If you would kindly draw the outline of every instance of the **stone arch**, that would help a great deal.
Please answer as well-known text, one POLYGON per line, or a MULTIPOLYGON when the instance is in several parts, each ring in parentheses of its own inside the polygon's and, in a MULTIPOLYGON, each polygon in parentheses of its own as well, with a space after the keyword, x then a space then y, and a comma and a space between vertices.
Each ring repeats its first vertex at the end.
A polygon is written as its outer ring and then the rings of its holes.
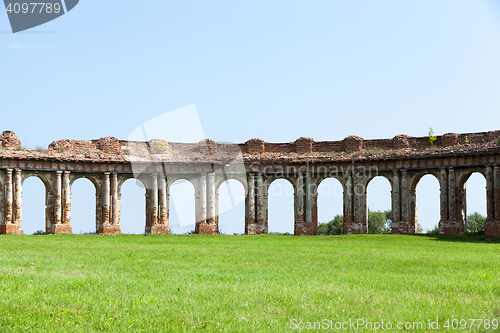
MULTIPOLYGON (((273 195, 270 191, 272 184, 278 181, 286 181, 287 185, 290 184, 292 188, 291 198, 291 207, 286 207, 290 209, 289 211, 287 210, 285 214, 291 214, 291 222, 290 226, 287 222, 286 226, 292 228, 286 232, 295 233, 296 225, 296 216, 297 212, 296 203, 296 196, 297 192, 296 185, 296 179, 291 179, 288 177, 271 177, 266 179, 263 185, 264 206, 267 207, 266 211, 266 215, 263 219, 266 221, 268 232, 273 232, 272 229, 275 220, 271 217, 274 205, 269 205, 270 198, 277 198, 284 193, 285 195, 289 195, 286 190, 282 193, 273 195)), ((290 203, 287 201, 286 205, 289 205, 290 203)), ((279 232, 283 232, 282 228, 279 232)), ((276 199, 271 199, 272 202, 276 199)))
POLYGON ((186 227, 186 226, 194 224, 195 229, 199 218, 197 207, 197 199, 199 196, 199 187, 195 181, 199 176, 195 178, 183 175, 172 177, 167 177, 167 190, 168 198, 167 196, 169 210, 170 226, 173 233, 177 233, 178 226, 182 233, 187 231, 182 229, 186 227), (172 193, 172 185, 179 181, 189 183, 192 187, 193 193, 192 191, 193 196, 189 200, 189 202, 185 201, 177 201, 179 203, 191 206, 189 209, 181 209, 180 211, 175 203, 178 198, 176 193, 172 193), (176 215, 181 225, 174 224, 178 221, 175 220, 176 215), (188 218, 190 221, 192 217, 192 222, 188 222, 188 218), (181 213, 182 217, 178 215, 181 213))
POLYGON ((135 178, 137 182, 138 181, 141 182, 144 188, 147 189, 147 181, 141 177, 134 177, 134 175, 130 174, 126 174, 126 175, 119 177, 118 183, 117 186, 118 196, 121 196, 121 189, 123 184, 128 180, 133 179, 135 178))
POLYGON ((87 179, 94 185, 95 193, 95 228, 96 232, 99 232, 102 221, 102 204, 101 200, 102 196, 102 188, 99 177, 100 179, 101 174, 77 173, 70 173, 70 192, 73 192, 72 188, 75 181, 82 178, 87 179))
MULTIPOLYGON (((378 177, 387 181, 389 185, 389 208, 392 212, 393 208, 393 194, 396 190, 394 187, 394 183, 392 177, 392 172, 383 171, 385 172, 378 172, 374 175, 370 174, 363 179, 359 182, 362 187, 363 194, 361 196, 361 200, 364 204, 364 208, 360 210, 361 220, 366 228, 366 233, 375 232, 370 228, 369 221, 369 204, 370 202, 368 190, 370 185, 374 179, 378 177)), ((392 227, 391 226, 387 232, 392 233, 392 227)), ((354 192, 359 191, 355 186, 354 188, 354 192)), ((386 211, 383 207, 380 211, 386 211)), ((353 180, 355 185, 357 183, 353 180)), ((382 192, 382 194, 388 192, 382 192)), ((374 211, 378 211, 376 208, 374 211)), ((386 232, 385 230, 381 232, 386 232)))
MULTIPOLYGON (((467 191, 466 186, 467 182, 472 175, 472 174, 477 173, 482 175, 486 184, 487 184, 486 167, 476 167, 474 168, 460 169, 457 183, 458 208, 457 206, 458 214, 457 219, 463 224, 465 229, 464 231, 466 234, 467 228, 467 191)), ((486 198, 485 206, 487 203, 488 198, 486 194, 486 187, 484 191, 486 198)))
POLYGON ((48 178, 44 174, 37 172, 32 171, 24 172, 24 170, 21 174, 21 185, 23 185, 25 180, 31 177, 35 177, 40 179, 44 185, 47 194, 52 192, 52 187, 50 182, 48 178))
POLYGON ((229 176, 223 177, 216 177, 218 178, 215 185, 216 195, 217 197, 219 194, 219 190, 221 185, 226 181, 231 180, 235 180, 239 182, 243 187, 245 192, 245 196, 249 195, 248 194, 248 185, 246 179, 245 180, 245 181, 240 178, 241 177, 237 177, 230 175, 229 176))
POLYGON ((440 174, 439 176, 439 170, 426 170, 424 171, 419 172, 413 176, 413 179, 410 188, 411 193, 415 193, 416 191, 417 186, 422 177, 423 177, 427 175, 433 175, 441 186, 440 174))
MULTIPOLYGON (((320 218, 321 212, 324 211, 321 207, 320 201, 323 200, 321 194, 320 189, 322 184, 326 181, 331 179, 335 179, 342 187, 341 200, 341 209, 339 215, 344 216, 344 203, 346 188, 345 178, 337 175, 332 176, 325 176, 316 178, 314 182, 314 187, 313 200, 312 213, 313 219, 317 224, 318 228, 320 223, 326 223, 330 220, 320 218)), ((335 217, 332 214, 331 218, 335 217)))
MULTIPOLYGON (((439 191, 438 196, 437 203, 440 204, 440 194, 442 190, 442 186, 446 186, 446 184, 442 184, 440 177, 440 171, 437 169, 430 169, 417 172, 409 175, 409 177, 411 180, 409 191, 409 198, 410 204, 409 211, 410 225, 416 225, 418 233, 418 227, 422 227, 422 224, 419 224, 418 215, 419 215, 418 208, 418 196, 417 189, 420 182, 423 177, 428 176, 432 176, 436 179, 438 186, 439 191)), ((440 220, 439 216, 437 222, 440 220)), ((439 211, 441 208, 439 206, 439 211)))
POLYGON ((79 179, 84 178, 88 179, 94 185, 96 192, 96 193, 100 191, 101 187, 98 180, 93 176, 91 176, 87 174, 78 174, 76 175, 70 174, 70 188, 71 188, 74 182, 79 179))
MULTIPOLYGON (((101 190, 101 185, 97 175, 85 173, 70 173, 69 185, 70 189, 71 197, 71 210, 75 209, 75 203, 73 195, 74 191, 73 190, 73 186, 76 181, 80 179, 87 179, 93 185, 95 198, 95 232, 98 232, 100 224, 102 223, 102 212, 101 199, 102 195, 101 190)), ((73 213, 71 217, 75 216, 73 213)), ((73 223, 70 221, 70 225, 73 223)))
POLYGON ((248 193, 245 183, 240 179, 233 177, 229 177, 226 179, 220 179, 216 182, 215 195, 215 213, 220 233, 225 233, 229 231, 223 227, 226 227, 230 229, 229 233, 236 233, 241 234, 245 232, 245 199, 248 193), (230 192, 226 194, 233 197, 229 201, 220 199, 224 197, 225 191, 220 191, 221 187, 224 189, 231 188, 230 192), (235 182, 238 188, 234 188, 230 183, 235 182), (226 183, 228 187, 224 188, 222 184, 226 183), (231 221, 231 223, 224 223, 227 221, 231 221), (236 198, 234 194, 238 194, 236 198))
POLYGON ((146 232, 148 214, 147 189, 145 181, 142 177, 137 178, 132 175, 128 174, 123 177, 119 177, 117 187, 117 210, 119 213, 120 232, 126 234, 141 234, 146 232), (132 210, 130 208, 126 203, 135 198, 140 204, 132 210), (122 197, 125 201, 125 205, 122 204, 122 197), (123 187, 126 182, 130 182, 125 185, 125 190, 123 187))
POLYGON ((167 180, 166 187, 167 193, 170 193, 170 188, 172 184, 179 180, 182 180, 187 181, 191 183, 195 190, 195 193, 198 193, 199 189, 198 183, 194 181, 194 179, 198 179, 201 174, 199 176, 195 177, 194 178, 186 175, 170 176, 170 178, 167 174, 167 180))
POLYGON ((487 179, 486 175, 486 171, 485 168, 475 167, 477 168, 467 168, 467 169, 460 172, 460 175, 458 179, 458 187, 460 191, 464 188, 467 181, 473 173, 479 173, 483 176, 485 180, 487 179))
MULTIPOLYGON (((24 194, 24 189, 23 191, 25 181, 30 178, 36 178, 40 180, 43 185, 45 191, 44 204, 45 207, 44 212, 44 231, 48 233, 51 231, 50 224, 53 214, 51 207, 52 195, 52 187, 49 179, 48 179, 46 174, 34 171, 30 171, 26 172, 22 171, 21 174, 21 188, 22 192, 21 196, 23 203, 21 206, 21 216, 27 215, 23 213, 23 210, 26 205, 24 194)), ((21 217, 19 220, 19 228, 23 229, 23 221, 21 217)))
POLYGON ((367 191, 369 184, 373 179, 380 176, 386 179, 389 183, 391 187, 391 191, 393 187, 393 182, 392 178, 390 174, 386 172, 382 172, 374 175, 370 175, 361 179, 363 179, 361 183, 364 187, 365 188, 365 192, 367 191))
POLYGON ((284 177, 270 176, 272 177, 267 177, 263 179, 264 195, 267 196, 269 192, 269 188, 274 181, 282 179, 287 180, 292 186, 294 194, 296 193, 296 177, 295 179, 291 179, 288 177, 284 177))
POLYGON ((334 176, 326 176, 315 178, 315 184, 316 188, 320 188, 319 187, 324 180, 332 178, 338 180, 342 186, 344 192, 346 189, 346 187, 345 178, 337 175, 332 175, 334 176))

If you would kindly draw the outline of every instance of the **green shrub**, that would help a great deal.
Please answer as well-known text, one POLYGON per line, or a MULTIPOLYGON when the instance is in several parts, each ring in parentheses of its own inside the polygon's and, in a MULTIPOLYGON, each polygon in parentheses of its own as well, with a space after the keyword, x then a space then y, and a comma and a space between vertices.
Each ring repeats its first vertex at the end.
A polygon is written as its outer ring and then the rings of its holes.
POLYGON ((437 235, 435 236, 439 235, 439 226, 436 224, 434 228, 426 232, 428 233, 425 234, 430 235, 437 235))
POLYGON ((343 216, 341 215, 336 215, 333 220, 332 220, 327 223, 320 223, 318 226, 318 234, 321 235, 339 235, 343 234, 343 216))
POLYGON ((428 142, 432 145, 434 144, 437 139, 436 135, 435 137, 434 135, 434 131, 431 126, 430 128, 429 126, 428 138, 428 142))
POLYGON ((477 212, 472 213, 474 214, 469 214, 467 217, 467 232, 470 234, 474 234, 479 235, 484 234, 485 224, 486 217, 477 212))

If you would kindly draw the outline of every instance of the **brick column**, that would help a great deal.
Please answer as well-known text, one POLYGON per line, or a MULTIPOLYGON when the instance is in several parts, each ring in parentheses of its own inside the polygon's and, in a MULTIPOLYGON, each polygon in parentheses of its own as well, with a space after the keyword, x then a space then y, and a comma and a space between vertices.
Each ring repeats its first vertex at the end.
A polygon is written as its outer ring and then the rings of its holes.
POLYGON ((62 223, 69 226, 70 225, 71 215, 71 193, 69 176, 70 172, 68 171, 64 171, 62 181, 62 189, 63 193, 62 206, 63 215, 62 219, 62 223))
POLYGON ((111 207, 111 218, 110 218, 112 226, 118 226, 120 223, 120 214, 118 204, 118 186, 117 173, 113 173, 111 174, 110 185, 111 207))
POLYGON ((17 227, 17 225, 13 224, 13 188, 12 169, 6 169, 5 186, 5 195, 4 218, 4 224, 0 226, 0 234, 22 234, 22 230, 17 227))
POLYGON ((166 180, 165 175, 159 174, 158 197, 158 204, 159 208, 158 219, 158 224, 153 227, 152 233, 169 233, 168 209, 168 204, 167 191, 166 180))
POLYGON ((71 197, 69 177, 69 172, 65 171, 63 174, 60 170, 56 172, 55 186, 53 196, 55 198, 54 207, 54 220, 52 225, 51 232, 56 234, 63 233, 69 234, 72 233, 72 228, 70 224, 71 210, 71 197))
POLYGON ((211 224, 215 224, 215 216, 216 218, 215 209, 216 194, 215 183, 215 174, 213 173, 209 173, 208 175, 207 192, 207 201, 208 199, 207 206, 207 223, 211 224))
POLYGON ((61 223, 61 219, 62 215, 61 211, 62 205, 62 188, 61 177, 62 171, 56 171, 55 175, 54 192, 54 215, 53 226, 55 227, 61 223))
POLYGON ((414 226, 410 225, 409 211, 410 207, 410 203, 408 183, 408 179, 407 170, 402 169, 401 172, 401 190, 400 194, 401 200, 401 214, 400 219, 401 217, 399 232, 404 234, 409 233, 415 233, 414 226))
POLYGON ((494 189, 494 201, 493 199, 494 207, 494 217, 496 220, 500 220, 500 166, 496 165, 498 166, 494 166, 494 185, 493 183, 494 189))
POLYGON ((448 219, 448 186, 447 171, 445 168, 441 168, 440 171, 440 220, 438 225, 440 234, 444 234, 448 219))
POLYGON ((368 233, 367 219, 367 215, 366 188, 363 187, 361 174, 357 173, 358 174, 353 174, 353 197, 354 203, 352 228, 349 233, 368 233))
POLYGON ((216 203, 215 175, 214 173, 209 173, 207 179, 207 219, 206 228, 202 233, 211 234, 218 234, 218 224, 216 218, 216 211, 215 207, 216 203))
POLYGON ((256 234, 257 232, 255 222, 255 174, 248 174, 248 192, 246 197, 245 208, 246 208, 245 215, 245 234, 256 234))
POLYGON ((294 235, 310 235, 314 234, 312 219, 312 209, 311 176, 308 172, 305 175, 299 174, 297 181, 297 192, 295 196, 296 206, 297 207, 296 212, 297 212, 294 230, 294 235))
POLYGON ((359 210, 360 214, 359 227, 360 233, 368 234, 368 211, 367 186, 362 184, 366 184, 366 178, 361 176, 361 174, 358 174, 358 181, 357 186, 359 194, 360 192, 359 199, 359 210))
POLYGON ((148 188, 151 186, 147 185, 145 191, 145 232, 149 231, 148 230, 148 226, 150 226, 151 222, 151 212, 150 205, 151 199, 150 201, 151 194, 151 190, 148 188))
POLYGON ((110 173, 106 172, 103 176, 102 191, 102 217, 100 230, 96 231, 99 233, 108 233, 110 230, 110 173))
POLYGON ((314 184, 313 187, 314 190, 312 194, 311 193, 312 199, 312 206, 311 210, 312 212, 312 229, 311 234, 314 235, 318 235, 318 208, 317 204, 318 194, 318 189, 316 184, 314 184))
POLYGON ((12 169, 7 169, 6 171, 5 192, 5 224, 11 224, 12 222, 12 212, 13 198, 13 194, 12 169))
POLYGON ((498 211, 500 213, 499 203, 498 200, 500 196, 500 179, 497 178, 500 176, 499 166, 495 166, 494 168, 490 165, 486 165, 486 184, 487 214, 487 218, 485 222, 485 236, 500 236, 500 215, 496 215, 498 211))
POLYGON ((345 175, 345 189, 343 195, 343 234, 353 234, 353 224, 352 226, 353 220, 353 188, 352 190, 353 183, 352 178, 352 174, 349 170, 345 175))
POLYGON ((312 222, 312 196, 311 189, 312 191, 311 184, 311 175, 308 173, 305 178, 305 222, 309 223, 312 222))
POLYGON ((449 180, 448 185, 449 185, 448 189, 449 197, 449 217, 450 221, 455 222, 457 217, 456 215, 457 211, 456 198, 457 198, 456 193, 457 195, 456 190, 455 175, 454 168, 449 168, 448 171, 449 180))
POLYGON ((157 174, 152 174, 151 177, 151 185, 152 185, 150 197, 150 213, 151 215, 150 228, 158 223, 158 185, 157 174))
POLYGON ((21 229, 22 215, 21 217, 22 211, 22 187, 21 174, 21 170, 17 169, 14 171, 13 190, 14 197, 13 200, 13 223, 18 227, 16 228, 21 229))
POLYGON ((295 217, 295 228, 296 230, 298 225, 304 222, 304 188, 304 178, 303 176, 300 172, 297 177, 296 188, 294 197, 295 201, 295 212, 296 210, 295 217))
POLYGON ((393 181, 391 194, 392 204, 392 218, 393 216, 391 227, 391 233, 398 233, 399 229, 399 223, 401 218, 400 207, 400 199, 401 195, 400 191, 399 172, 398 170, 392 170, 392 175, 393 181))
MULTIPOLYGON (((448 167, 448 187, 447 189, 448 197, 447 201, 448 205, 448 219, 445 223, 440 226, 440 232, 449 235, 455 235, 464 233, 464 228, 459 221, 458 210, 459 206, 458 203, 459 199, 458 197, 456 180, 455 171, 453 167, 448 167)), ((467 204, 464 197, 463 205, 467 204)))
POLYGON ((257 206, 256 208, 257 224, 261 225, 261 228, 265 228, 265 229, 267 233, 267 228, 265 227, 266 223, 265 208, 266 208, 264 202, 264 192, 263 179, 261 174, 260 174, 256 176, 256 193, 257 191, 256 202, 257 206))
POLYGON ((206 233, 207 225, 206 227, 207 221, 207 178, 205 174, 202 174, 199 179, 199 190, 197 194, 196 200, 196 204, 197 208, 196 209, 197 213, 196 222, 196 232, 201 233, 206 233))
POLYGON ((102 225, 102 233, 109 234, 121 233, 120 220, 120 213, 119 200, 117 173, 104 173, 103 191, 103 195, 102 200, 103 204, 102 209, 103 218, 102 225))
POLYGON ((494 180, 493 169, 491 165, 487 165, 486 168, 486 189, 487 211, 487 219, 493 220, 495 217, 494 192, 494 180))

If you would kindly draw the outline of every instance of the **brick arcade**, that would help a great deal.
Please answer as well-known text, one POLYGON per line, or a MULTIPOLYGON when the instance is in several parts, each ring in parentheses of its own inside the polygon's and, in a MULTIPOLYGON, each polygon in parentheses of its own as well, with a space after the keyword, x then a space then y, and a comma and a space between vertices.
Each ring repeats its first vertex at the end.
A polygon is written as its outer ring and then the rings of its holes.
POLYGON ((451 235, 466 234, 466 185, 468 177, 474 172, 482 173, 486 180, 487 216, 485 231, 486 236, 500 236, 500 131, 461 134, 451 133, 439 136, 432 146, 427 137, 396 136, 390 139, 368 140, 355 136, 350 136, 340 141, 327 141, 317 142, 309 138, 300 138, 290 143, 269 143, 255 138, 241 144, 222 144, 207 140, 196 143, 176 143, 153 140, 145 142, 131 142, 110 137, 93 140, 60 140, 51 143, 47 149, 29 150, 23 148, 15 133, 5 130, 0 137, 0 234, 22 234, 22 183, 29 177, 40 177, 45 187, 45 221, 47 233, 71 233, 71 186, 76 179, 87 178, 94 184, 96 196, 96 232, 101 233, 120 233, 121 187, 126 179, 135 178, 146 187, 146 233, 169 233, 169 190, 172 183, 181 178, 190 181, 195 188, 196 232, 214 234, 218 232, 219 187, 225 180, 236 179, 245 187, 245 234, 268 233, 268 188, 275 179, 289 180, 294 187, 294 233, 298 235, 317 235, 317 189, 325 178, 336 178, 343 186, 343 200, 344 233, 367 233, 367 185, 376 176, 383 176, 390 181, 393 214, 392 233, 410 234, 417 232, 417 184, 422 176, 430 174, 438 180, 440 188, 440 233, 451 235))

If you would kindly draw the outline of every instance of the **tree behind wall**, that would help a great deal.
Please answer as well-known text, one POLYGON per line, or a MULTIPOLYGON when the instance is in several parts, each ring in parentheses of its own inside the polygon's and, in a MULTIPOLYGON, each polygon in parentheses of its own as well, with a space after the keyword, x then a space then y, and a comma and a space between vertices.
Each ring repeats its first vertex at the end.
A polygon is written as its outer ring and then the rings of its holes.
POLYGON ((485 223, 486 217, 477 212, 472 213, 474 214, 469 214, 467 217, 467 232, 470 234, 479 234, 484 233, 485 223))
MULTIPOLYGON (((392 210, 382 211, 374 211, 368 210, 368 233, 373 234, 381 234, 390 233, 391 230, 390 225, 392 222, 392 210)), ((327 223, 320 223, 318 226, 318 234, 323 235, 339 235, 343 234, 343 215, 336 215, 333 220, 327 223)))

